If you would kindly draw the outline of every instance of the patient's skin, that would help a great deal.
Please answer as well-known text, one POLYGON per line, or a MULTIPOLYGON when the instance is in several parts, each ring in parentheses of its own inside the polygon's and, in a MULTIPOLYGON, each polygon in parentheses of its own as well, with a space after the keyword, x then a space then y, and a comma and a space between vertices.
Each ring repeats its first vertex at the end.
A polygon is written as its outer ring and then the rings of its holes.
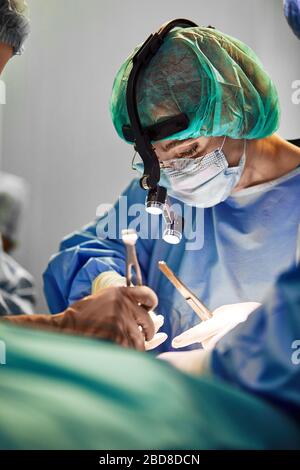
POLYGON ((12 47, 6 44, 2 43, 0 43, 0 74, 1 74, 5 66, 9 60, 13 55, 13 51, 12 47))

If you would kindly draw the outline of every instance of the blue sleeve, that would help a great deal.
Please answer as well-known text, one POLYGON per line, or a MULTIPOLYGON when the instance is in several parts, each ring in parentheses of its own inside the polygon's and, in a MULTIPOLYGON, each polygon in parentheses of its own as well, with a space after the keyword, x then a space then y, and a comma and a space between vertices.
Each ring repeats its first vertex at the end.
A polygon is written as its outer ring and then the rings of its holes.
MULTIPOLYGON (((148 215, 143 208, 146 194, 139 186, 138 181, 134 180, 127 189, 120 197, 115 206, 102 217, 85 227, 81 231, 77 231, 64 239, 61 244, 59 253, 52 257, 44 274, 44 291, 51 312, 56 313, 64 310, 71 303, 91 293, 91 287, 94 280, 99 274, 105 271, 114 270, 124 277, 125 273, 126 254, 121 237, 121 229, 129 227, 132 217, 127 213, 137 214, 130 209, 133 204, 137 204, 137 209, 148 215)), ((137 245, 137 252, 143 276, 145 276, 148 259, 147 241, 139 238, 137 245)))
POLYGON ((284 410, 300 417, 300 281, 300 266, 280 276, 271 294, 260 308, 248 317, 247 321, 239 325, 219 341, 212 353, 211 365, 213 373, 232 383, 236 384, 242 388, 284 408, 284 410))

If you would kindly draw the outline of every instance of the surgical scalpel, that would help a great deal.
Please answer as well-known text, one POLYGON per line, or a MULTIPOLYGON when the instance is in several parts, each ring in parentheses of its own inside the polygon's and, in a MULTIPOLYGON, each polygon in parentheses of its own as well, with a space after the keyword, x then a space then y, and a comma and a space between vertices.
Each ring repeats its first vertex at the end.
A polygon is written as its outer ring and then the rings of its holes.
POLYGON ((126 247, 126 277, 127 287, 132 286, 132 268, 134 268, 136 276, 136 284, 141 287, 142 283, 142 276, 141 271, 137 257, 136 252, 135 245, 138 237, 136 231, 133 229, 123 229, 122 232, 122 240, 126 247))
POLYGON ((210 311, 198 298, 192 291, 185 286, 182 282, 173 272, 164 261, 159 261, 158 266, 160 270, 169 280, 174 286, 177 290, 185 299, 189 305, 202 321, 207 320, 212 317, 212 313, 210 311))

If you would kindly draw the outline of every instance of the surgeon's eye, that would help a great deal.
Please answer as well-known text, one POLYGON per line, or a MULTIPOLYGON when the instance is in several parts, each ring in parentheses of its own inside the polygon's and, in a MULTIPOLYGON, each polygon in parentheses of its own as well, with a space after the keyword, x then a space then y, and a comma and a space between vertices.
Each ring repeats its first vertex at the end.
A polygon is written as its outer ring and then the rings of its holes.
POLYGON ((190 157, 197 156, 195 155, 198 149, 198 144, 195 144, 190 148, 185 151, 179 153, 178 158, 185 157, 190 157))

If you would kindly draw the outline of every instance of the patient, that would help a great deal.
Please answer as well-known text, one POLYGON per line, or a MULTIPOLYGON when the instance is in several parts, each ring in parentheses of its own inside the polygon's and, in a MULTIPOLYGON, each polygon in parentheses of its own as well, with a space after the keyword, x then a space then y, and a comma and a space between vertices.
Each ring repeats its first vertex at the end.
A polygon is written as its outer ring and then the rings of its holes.
POLYGON ((6 349, 6 365, 0 366, 0 402, 6 405, 0 407, 0 449, 233 449, 300 449, 299 399, 300 367, 293 364, 287 347, 292 337, 299 335, 300 283, 300 268, 282 277, 272 295, 258 312, 253 312, 246 323, 241 323, 216 344, 203 376, 184 374, 166 363, 144 354, 112 344, 83 338, 16 327, 4 322, 0 324, 0 337, 6 349), (286 319, 278 336, 279 319, 286 319))

